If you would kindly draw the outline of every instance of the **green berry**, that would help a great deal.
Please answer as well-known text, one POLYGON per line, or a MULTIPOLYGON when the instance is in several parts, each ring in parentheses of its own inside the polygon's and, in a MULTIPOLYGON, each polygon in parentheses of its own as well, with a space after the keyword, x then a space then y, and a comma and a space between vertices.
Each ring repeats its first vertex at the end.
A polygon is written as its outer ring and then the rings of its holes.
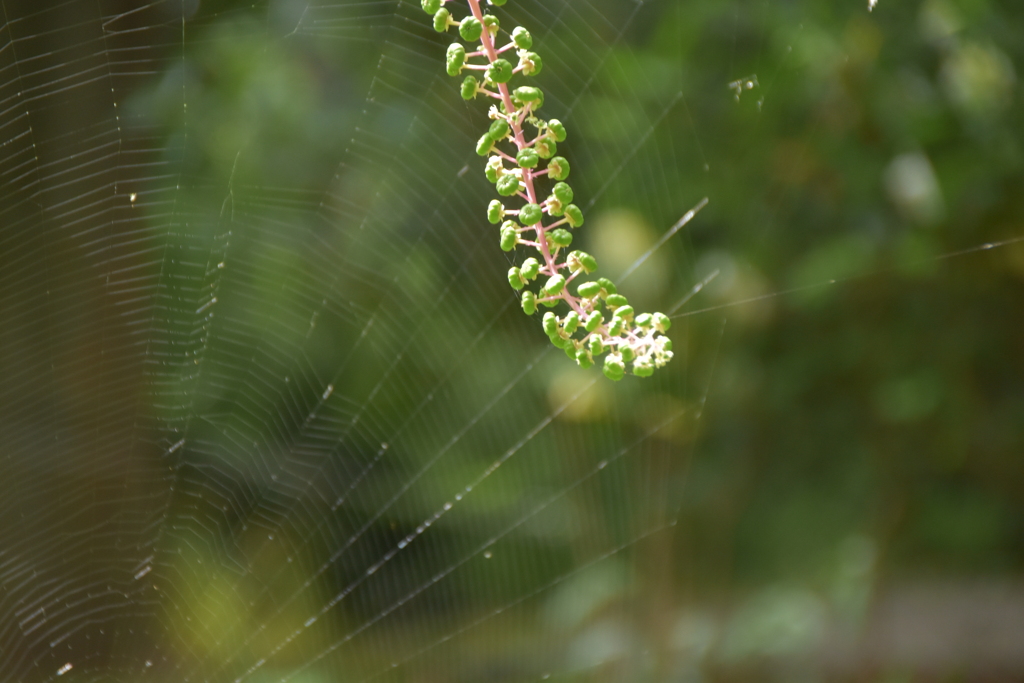
POLYGON ((513 267, 508 271, 508 279, 509 283, 514 290, 521 290, 525 285, 520 272, 519 268, 513 267))
POLYGON ((570 204, 564 208, 565 215, 568 221, 569 225, 573 228, 579 227, 585 222, 581 211, 575 204, 570 204))
POLYGON ((625 296, 617 294, 611 294, 606 297, 606 303, 610 308, 615 309, 621 306, 624 306, 628 304, 628 300, 625 296))
POLYGON ((671 328, 671 319, 663 313, 658 312, 653 314, 652 321, 656 329, 660 332, 665 333, 671 328))
POLYGON ((565 349, 569 342, 566 340, 556 335, 554 336, 549 336, 551 343, 557 348, 561 349, 565 349))
POLYGON ((623 378, 625 371, 625 367, 621 360, 616 359, 612 356, 608 356, 605 360, 603 368, 603 371, 606 377, 614 381, 618 381, 623 378))
POLYGON ((528 290, 523 293, 521 301, 521 306, 524 312, 528 315, 533 315, 536 311, 536 297, 533 292, 528 290))
POLYGON ((569 176, 570 168, 568 161, 563 156, 556 156, 549 161, 548 165, 548 169, 550 177, 557 181, 565 180, 569 176))
POLYGON ((534 52, 521 53, 519 65, 522 66, 522 73, 527 76, 535 76, 539 74, 544 66, 540 55, 534 52))
POLYGON ((505 5, 507 0, 488 0, 492 5, 497 6, 501 6, 505 5))
POLYGON ((614 336, 618 336, 622 331, 623 327, 625 323, 622 319, 617 317, 613 317, 609 324, 609 335, 614 336))
POLYGON ((591 298, 597 296, 600 291, 600 285, 595 282, 584 282, 578 286, 577 291, 580 296, 586 298, 591 298))
POLYGON ((634 362, 632 371, 635 376, 642 377, 650 377, 653 373, 654 369, 649 362, 643 359, 639 359, 634 362))
POLYGON ((632 361, 635 357, 635 353, 632 348, 625 346, 620 348, 620 354, 624 362, 628 362, 632 361))
POLYGON ((461 21, 459 28, 460 36, 466 41, 471 43, 477 41, 481 36, 483 29, 482 23, 474 17, 468 16, 461 21))
POLYGON ((634 321, 637 326, 645 328, 649 327, 651 324, 651 315, 647 313, 642 313, 644 314, 637 315, 634 321))
POLYGON ((524 261, 520 269, 523 277, 527 280, 533 280, 539 274, 540 264, 536 258, 530 257, 524 261))
POLYGON ((567 247, 572 243, 573 235, 567 230, 559 228, 550 232, 548 236, 551 241, 560 247, 567 247))
POLYGON ((465 63, 466 57, 466 52, 464 46, 460 43, 452 43, 446 51, 447 73, 451 76, 457 76, 465 63))
POLYGON ((542 218, 542 211, 539 205, 531 203, 527 203, 520 209, 519 218, 520 222, 525 226, 530 226, 539 222, 542 218))
POLYGON ((470 75, 464 79, 460 87, 460 94, 463 99, 466 100, 474 99, 478 90, 478 82, 475 77, 470 75))
POLYGON ((518 240, 518 233, 515 227, 515 224, 510 221, 506 221, 502 226, 500 233, 500 249, 507 252, 513 250, 518 240))
POLYGON ((557 150, 557 146, 555 142, 546 138, 542 138, 535 143, 534 147, 539 157, 543 159, 549 159, 554 156, 557 150))
POLYGON ((604 353, 605 349, 602 339, 598 336, 592 336, 589 341, 590 351, 592 355, 596 357, 604 353))
MULTIPOLYGON (((595 258, 586 252, 578 251, 574 251, 569 256, 570 259, 574 261, 578 268, 573 268, 577 270, 581 269, 588 273, 592 272, 597 269, 597 263, 595 258)), ((598 280, 599 284, 602 280, 598 280)))
POLYGON ((421 0, 421 6, 424 11, 429 14, 434 14, 440 9, 441 5, 441 0, 421 0))
POLYGON ((554 275, 548 279, 544 286, 544 290, 550 295, 552 296, 560 294, 564 288, 565 284, 565 278, 561 275, 554 275))
POLYGON ((520 183, 519 179, 513 173, 506 173, 497 180, 496 189, 501 196, 510 196, 514 195, 519 191, 520 183))
POLYGON ((606 295, 613 295, 617 293, 617 289, 613 282, 606 278, 599 278, 598 282, 605 291, 606 295))
POLYGON ((589 369, 593 365, 593 361, 589 353, 583 349, 579 349, 576 354, 576 360, 578 365, 583 369, 589 369))
POLYGON ((552 189, 552 193, 558 200, 558 201, 564 204, 568 204, 573 201, 574 194, 570 186, 564 182, 557 182, 552 189))
POLYGON ((558 119, 551 119, 547 125, 549 130, 557 142, 561 142, 566 139, 567 133, 563 124, 558 119))
POLYGON ((588 318, 585 325, 585 328, 588 333, 597 329, 603 321, 603 314, 599 311, 594 311, 588 318))
POLYGON ((494 140, 502 140, 509 134, 509 123, 504 119, 497 119, 492 122, 488 131, 494 140))
POLYGON ((483 15, 483 24, 487 29, 491 35, 495 35, 498 31, 500 23, 498 18, 492 15, 483 15))
POLYGON ((439 8, 433 17, 433 27, 436 32, 446 32, 449 25, 450 13, 446 8, 439 8))
POLYGON ((488 206, 488 211, 487 213, 489 222, 493 224, 498 224, 503 219, 505 211, 504 205, 498 200, 491 200, 488 206))
POLYGON ((495 184, 504 172, 504 168, 501 157, 495 156, 491 156, 485 166, 485 177, 491 182, 495 184))
POLYGON ((632 320, 634 313, 634 308, 630 305, 624 305, 619 307, 615 311, 615 316, 621 318, 626 321, 632 320))
POLYGON ((538 88, 530 86, 520 86, 513 91, 514 99, 524 104, 528 103, 532 103, 535 110, 543 104, 543 92, 538 88))
POLYGON ((533 148, 524 148, 518 152, 516 159, 520 167, 532 169, 536 167, 539 163, 539 155, 533 148))
POLYGON ((514 29, 511 35, 514 42, 519 49, 528 50, 532 47, 532 37, 528 30, 520 26, 514 29))
POLYGON ((476 148, 476 153, 480 156, 484 156, 488 155, 492 148, 494 143, 493 139, 489 133, 485 133, 478 141, 476 148))
POLYGON ((575 311, 571 311, 564 319, 563 326, 565 333, 571 336, 577 329, 580 322, 579 316, 575 311))
POLYGON ((557 317, 553 312, 548 312, 544 314, 542 321, 542 326, 545 332, 549 337, 557 335, 558 322, 557 317))
POLYGON ((578 352, 577 348, 571 340, 567 340, 566 344, 563 348, 565 353, 568 358, 575 360, 578 352))
POLYGON ((486 79, 495 83, 506 83, 512 78, 513 72, 513 67, 511 63, 504 59, 500 58, 490 64, 485 72, 486 79))

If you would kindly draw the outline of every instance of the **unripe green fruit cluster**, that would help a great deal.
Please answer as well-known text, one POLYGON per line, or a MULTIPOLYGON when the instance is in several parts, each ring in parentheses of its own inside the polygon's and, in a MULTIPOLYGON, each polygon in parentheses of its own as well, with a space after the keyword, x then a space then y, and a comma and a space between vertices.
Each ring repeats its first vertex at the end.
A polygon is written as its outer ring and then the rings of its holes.
MULTIPOLYGON (((457 77, 467 68, 482 72, 482 81, 472 74, 464 77, 459 88, 462 99, 469 101, 482 94, 498 101, 490 111, 491 124, 476 144, 475 153, 487 159, 483 173, 502 198, 523 197, 524 203, 517 209, 496 198, 488 203, 487 220, 499 227, 499 247, 509 253, 521 244, 537 248, 539 258, 529 257, 506 273, 509 285, 519 293, 523 312, 532 316, 540 307, 553 308, 563 301, 571 309, 564 317, 551 310, 543 315, 543 328, 553 344, 586 369, 603 355, 603 373, 612 380, 620 380, 629 369, 635 376, 646 377, 673 358, 671 340, 665 335, 672 322, 664 313, 637 313, 610 280, 576 281, 597 269, 596 258, 578 249, 563 253, 574 241, 573 231, 584 224, 583 212, 574 202, 574 191, 566 181, 570 174, 569 160, 558 154, 558 144, 567 139, 566 127, 557 119, 541 120, 534 113, 544 105, 544 91, 532 85, 510 86, 516 75, 535 77, 544 69, 541 56, 532 50, 534 42, 530 32, 522 26, 512 29, 508 43, 499 47, 500 22, 496 16, 482 14, 479 0, 468 0, 470 14, 457 21, 444 5, 453 0, 421 0, 422 9, 432 16, 433 28, 441 33, 456 25, 460 37, 472 47, 455 42, 446 49, 446 72, 457 77), (553 183, 546 199, 536 193, 537 182, 553 183), (527 143, 525 123, 536 129, 536 136, 527 143), (499 55, 514 50, 518 63, 499 55), (529 288, 533 282, 543 283, 534 291, 529 288), (485 60, 484 64, 473 64, 474 57, 485 60), (552 220, 545 225, 545 215, 552 220)), ((504 6, 507 0, 488 0, 492 6, 504 6)))

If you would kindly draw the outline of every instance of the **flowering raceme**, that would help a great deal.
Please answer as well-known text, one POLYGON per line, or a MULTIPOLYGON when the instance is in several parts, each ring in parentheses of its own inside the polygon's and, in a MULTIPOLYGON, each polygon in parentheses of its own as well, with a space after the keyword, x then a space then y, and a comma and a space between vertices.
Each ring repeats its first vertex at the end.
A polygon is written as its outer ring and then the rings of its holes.
MULTIPOLYGON (((535 115, 545 102, 542 90, 530 85, 510 86, 514 78, 539 75, 544 67, 541 56, 532 50, 534 40, 527 29, 517 26, 499 48, 501 31, 498 17, 481 13, 480 0, 465 0, 470 13, 459 21, 446 6, 454 0, 421 0, 422 9, 433 16, 433 29, 444 33, 455 26, 468 47, 456 41, 446 51, 447 73, 455 78, 467 71, 459 90, 465 101, 482 95, 497 101, 489 110, 490 125, 476 144, 476 154, 488 158, 483 171, 502 199, 491 200, 486 211, 489 222, 499 226, 499 245, 508 253, 520 245, 533 248, 538 253, 508 271, 508 282, 520 295, 521 306, 527 315, 565 303, 570 310, 563 315, 547 310, 542 317, 543 328, 553 344, 586 369, 603 356, 603 373, 612 380, 620 380, 629 369, 635 376, 649 376, 673 357, 671 340, 665 334, 672 321, 664 313, 637 313, 608 278, 586 279, 598 266, 593 256, 580 250, 570 250, 575 230, 585 224, 581 209, 573 202, 574 192, 566 180, 571 172, 568 160, 557 154, 558 146, 568 136, 564 125, 556 119, 545 120, 535 115), (551 186, 545 198, 538 189, 542 183, 551 186)), ((490 0, 494 6, 503 6, 507 0, 490 0)))

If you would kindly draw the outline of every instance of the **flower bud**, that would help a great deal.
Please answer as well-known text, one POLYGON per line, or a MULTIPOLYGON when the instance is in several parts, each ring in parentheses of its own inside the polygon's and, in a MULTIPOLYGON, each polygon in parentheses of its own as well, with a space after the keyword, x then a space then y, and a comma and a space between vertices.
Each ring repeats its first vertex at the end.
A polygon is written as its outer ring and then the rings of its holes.
POLYGON ((488 213, 487 213, 489 222, 493 224, 498 224, 503 219, 505 212, 505 206, 498 200, 491 200, 488 206, 488 213))
POLYGON ((529 50, 532 46, 532 37, 528 30, 520 26, 513 30, 512 34, 512 38, 517 47, 524 50, 529 50))
POLYGON ((473 16, 468 16, 461 21, 459 28, 460 36, 466 41, 471 43, 477 41, 481 36, 483 29, 482 23, 473 16))
POLYGON ((522 272, 524 280, 531 280, 536 277, 539 272, 540 274, 540 261, 539 261, 531 256, 531 257, 523 261, 523 265, 519 266, 519 270, 522 272))
POLYGON ((550 277, 545 284, 544 289, 548 294, 552 296, 560 294, 564 288, 565 284, 565 278, 559 274, 550 277))
POLYGON ((450 13, 447 9, 442 7, 433 15, 433 27, 436 32, 446 32, 449 25, 450 13))
POLYGON ((500 196, 511 196, 516 194, 519 190, 520 186, 520 182, 518 177, 511 173, 506 173, 497 179, 496 188, 500 196))
POLYGON ((461 71, 466 59, 466 52, 464 46, 460 43, 452 43, 446 51, 447 73, 451 76, 457 76, 461 71))
POLYGON ((600 290, 600 285, 595 282, 584 282, 578 286, 577 291, 580 296, 586 298, 591 298, 599 294, 600 290))
POLYGON ((542 212, 540 206, 532 203, 527 203, 520 209, 519 220, 524 226, 530 226, 539 222, 542 218, 542 212))
POLYGON ((557 119, 551 119, 547 125, 549 130, 557 142, 561 142, 565 140, 567 136, 566 130, 563 124, 557 119))
POLYGON ((536 297, 532 291, 527 290, 522 294, 521 306, 524 312, 528 315, 533 315, 536 311, 536 297))
POLYGON ((441 0, 421 0, 421 6, 424 11, 429 14, 434 14, 440 9, 441 5, 441 0))
POLYGON ((552 193, 562 204, 568 204, 573 201, 574 194, 570 186, 564 182, 557 182, 552 189, 552 193))
POLYGON ((543 159, 549 159, 554 155, 557 150, 557 146, 554 141, 545 138, 541 138, 535 143, 534 148, 537 152, 538 156, 543 159))
POLYGON ((520 272, 519 268, 513 267, 508 270, 508 279, 509 283, 514 290, 521 290, 525 285, 520 272))
POLYGON ((571 169, 568 162, 563 156, 555 156, 548 162, 548 170, 550 177, 557 181, 565 180, 568 176, 571 169))
POLYGON ((581 211, 575 204, 568 204, 564 209, 566 218, 573 229, 580 226, 585 222, 581 211))
POLYGON ((559 228, 549 232, 548 237, 552 242, 560 247, 568 247, 571 243, 573 239, 573 235, 567 230, 559 228))
POLYGON ((536 167, 539 162, 539 155, 533 148, 524 148, 518 152, 516 159, 520 167, 531 169, 536 167))
POLYGON ((535 76, 539 74, 544 66, 540 55, 535 52, 522 52, 520 56, 519 66, 522 66, 522 73, 527 76, 535 76))
POLYGON ((460 87, 460 94, 463 99, 466 100, 474 99, 478 90, 478 82, 475 77, 470 75, 464 79, 460 87))
POLYGON ((510 62, 502 58, 498 58, 488 66, 485 72, 486 79, 495 83, 506 83, 512 78, 513 72, 513 68, 510 62))

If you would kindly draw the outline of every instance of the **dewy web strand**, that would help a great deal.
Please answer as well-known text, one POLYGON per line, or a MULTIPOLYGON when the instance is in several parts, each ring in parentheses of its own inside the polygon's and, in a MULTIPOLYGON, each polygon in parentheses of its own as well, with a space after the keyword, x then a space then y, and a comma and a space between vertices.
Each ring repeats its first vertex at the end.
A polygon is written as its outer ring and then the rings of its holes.
MULTIPOLYGON (((542 120, 534 114, 544 103, 543 91, 529 84, 511 88, 509 84, 516 75, 534 76, 542 72, 543 58, 532 50, 533 39, 526 27, 515 27, 508 43, 498 48, 496 41, 501 29, 498 17, 483 14, 478 0, 467 0, 469 15, 457 21, 445 6, 450 0, 421 0, 422 9, 433 16, 433 29, 442 33, 455 26, 472 51, 459 42, 450 45, 446 54, 448 75, 459 76, 466 70, 480 72, 481 77, 466 75, 459 89, 465 101, 483 95, 498 101, 489 109, 490 126, 476 144, 477 155, 488 157, 484 173, 502 197, 523 199, 519 208, 508 208, 503 200, 493 199, 486 210, 489 222, 500 225, 500 248, 508 253, 520 245, 534 248, 541 259, 531 256, 507 272, 510 286, 521 293, 521 308, 531 316, 541 307, 553 308, 563 301, 571 311, 561 316, 550 310, 543 315, 543 328, 554 346, 562 349, 584 369, 604 355, 603 372, 611 380, 622 380, 628 367, 635 376, 647 377, 670 361, 672 356, 672 341, 665 335, 672 322, 664 313, 637 313, 611 280, 605 278, 577 283, 574 295, 570 286, 576 279, 598 269, 595 257, 578 249, 564 253, 575 239, 572 230, 584 224, 582 212, 574 202, 573 190, 565 180, 571 171, 568 160, 557 154, 557 145, 568 137, 564 125, 556 119, 542 120), (545 177, 554 183, 545 199, 537 190, 537 182, 545 177), (501 55, 515 51, 516 65, 501 55), (536 292, 528 287, 534 281, 545 281, 536 292), (501 148, 511 143, 515 148, 515 155, 501 148), (537 132, 528 141, 527 124, 537 132)), ((502 6, 506 0, 492 0, 493 5, 502 6)))

